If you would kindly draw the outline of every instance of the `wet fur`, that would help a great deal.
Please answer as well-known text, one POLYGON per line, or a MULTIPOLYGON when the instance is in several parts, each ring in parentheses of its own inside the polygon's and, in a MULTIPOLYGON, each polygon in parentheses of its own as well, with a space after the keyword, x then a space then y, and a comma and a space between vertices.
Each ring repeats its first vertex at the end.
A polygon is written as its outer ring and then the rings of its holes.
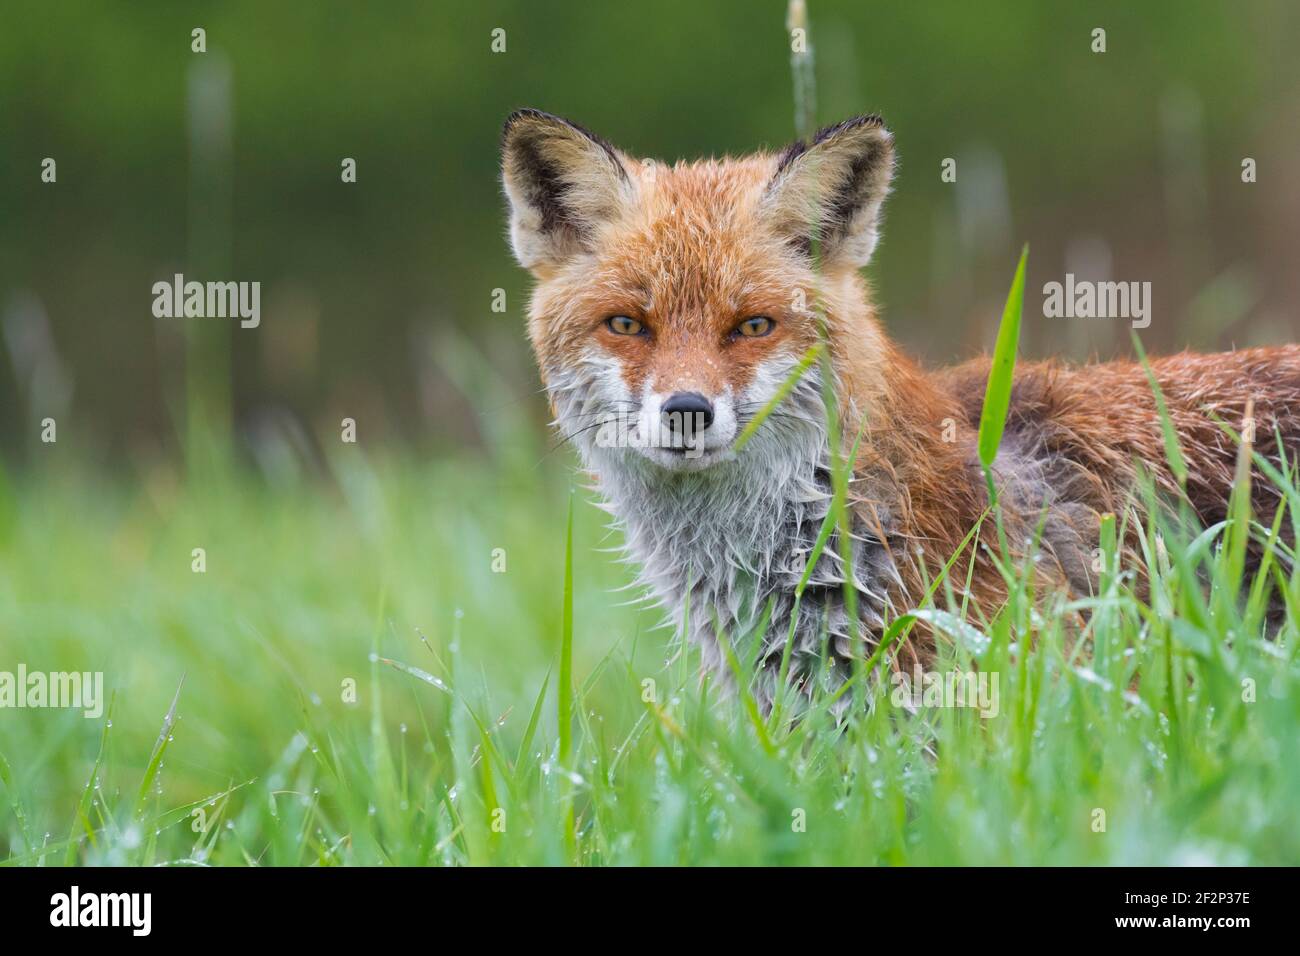
MULTIPOLYGON (((975 439, 988 371, 987 359, 931 373, 898 350, 881 329, 859 268, 870 258, 893 165, 892 140, 877 117, 863 117, 824 130, 814 141, 771 154, 650 168, 565 120, 525 110, 506 123, 503 163, 516 253, 539 280, 530 307, 529 330, 561 433, 573 441, 618 527, 646 592, 675 624, 685 618, 711 669, 727 674, 718 639, 747 633, 771 609, 759 656, 766 678, 759 695, 769 697, 789 633, 793 679, 801 683, 816 671, 824 640, 830 646, 833 679, 845 676, 854 650, 844 600, 845 569, 835 537, 825 547, 796 613, 794 595, 830 503, 827 433, 816 367, 740 453, 700 471, 672 471, 628 449, 601 447, 594 424, 621 411, 638 411, 653 388, 694 388, 729 400, 742 429, 817 336, 815 309, 784 304, 811 289, 826 323, 842 434, 862 437, 850 491, 860 634, 874 643, 889 617, 919 604, 928 578, 951 556, 988 507, 975 439), (745 313, 780 314, 780 347, 718 344, 719 329, 745 313), (595 317, 635 309, 658 320, 655 344, 600 339, 595 317)), ((1090 592, 1100 514, 1142 511, 1132 493, 1142 468, 1174 495, 1155 403, 1143 369, 1130 361, 1078 366, 1049 362, 1019 366, 1006 433, 994 467, 1012 547, 1021 553, 1042 519, 1040 591, 1090 592)), ((1248 402, 1254 401, 1257 451, 1273 459, 1300 453, 1300 346, 1206 355, 1185 354, 1153 361, 1189 466, 1188 501, 1204 524, 1225 518, 1237 447, 1213 416, 1239 428, 1248 402)), ((991 521, 982 526, 968 595, 978 613, 991 617, 1005 597, 1001 576, 983 550, 996 547, 991 521)), ((1253 488, 1259 521, 1270 522, 1278 504, 1275 490, 1258 474, 1253 488)), ((937 635, 917 632, 905 650, 922 661, 932 658, 937 635)))

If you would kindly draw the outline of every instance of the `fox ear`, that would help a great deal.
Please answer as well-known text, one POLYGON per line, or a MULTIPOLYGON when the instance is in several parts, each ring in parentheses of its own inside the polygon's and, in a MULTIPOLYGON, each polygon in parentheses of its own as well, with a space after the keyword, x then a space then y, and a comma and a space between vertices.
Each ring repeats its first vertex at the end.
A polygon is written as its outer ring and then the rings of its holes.
POLYGON ((503 184, 510 204, 510 236, 515 255, 522 266, 532 269, 559 264, 586 247, 597 225, 616 217, 635 194, 624 157, 613 146, 569 121, 532 109, 513 112, 504 125, 502 147, 503 184))
POLYGON ((877 243, 880 209, 889 189, 894 163, 893 139, 880 117, 868 114, 820 130, 810 146, 800 141, 789 146, 778 159, 777 167, 763 200, 778 231, 806 256, 811 254, 813 239, 818 240, 821 260, 826 264, 847 265, 856 269, 867 264, 877 243))

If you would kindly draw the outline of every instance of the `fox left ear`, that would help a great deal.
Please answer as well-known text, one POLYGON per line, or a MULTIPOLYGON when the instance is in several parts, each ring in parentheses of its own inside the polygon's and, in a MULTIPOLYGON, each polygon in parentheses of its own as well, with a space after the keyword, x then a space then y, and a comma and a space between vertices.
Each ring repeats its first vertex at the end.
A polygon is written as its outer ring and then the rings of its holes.
POLYGON ((623 155, 609 143, 570 121, 536 110, 515 111, 506 121, 502 142, 502 176, 510 207, 510 237, 517 260, 525 267, 537 271, 560 265, 592 244, 593 234, 604 223, 616 218, 633 201, 634 189, 623 155))
POLYGON ((892 178, 894 162, 893 138, 879 116, 868 114, 820 130, 810 146, 799 140, 781 154, 763 202, 779 233, 806 255, 811 253, 813 239, 818 241, 821 260, 826 264, 846 265, 857 269, 867 264, 877 244, 880 212, 892 178))

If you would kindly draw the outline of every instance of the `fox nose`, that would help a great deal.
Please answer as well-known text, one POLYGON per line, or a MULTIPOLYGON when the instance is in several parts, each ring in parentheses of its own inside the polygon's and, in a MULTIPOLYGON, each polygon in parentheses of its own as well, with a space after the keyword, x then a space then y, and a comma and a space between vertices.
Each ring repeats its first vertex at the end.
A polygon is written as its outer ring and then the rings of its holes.
POLYGON ((685 422, 689 419, 691 423, 690 431, 702 431, 712 424, 714 417, 713 405, 706 397, 696 392, 677 392, 670 396, 661 406, 661 416, 665 424, 674 432, 680 432, 686 430, 685 422))

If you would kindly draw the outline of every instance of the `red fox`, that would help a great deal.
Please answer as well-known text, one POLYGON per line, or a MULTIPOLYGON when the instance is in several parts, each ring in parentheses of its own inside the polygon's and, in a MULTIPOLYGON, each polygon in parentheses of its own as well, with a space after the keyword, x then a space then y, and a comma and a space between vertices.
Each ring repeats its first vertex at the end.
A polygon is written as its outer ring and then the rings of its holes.
MULTIPOLYGON (((804 681, 819 663, 825 640, 840 676, 850 673, 853 634, 875 642, 887 620, 922 601, 925 581, 956 550, 990 504, 975 440, 989 367, 988 360, 927 372, 893 345, 880 324, 861 270, 874 252, 894 166, 893 137, 876 115, 850 119, 776 153, 667 165, 632 157, 577 125, 537 110, 511 114, 503 132, 503 174, 514 254, 536 279, 527 327, 559 431, 574 444, 618 524, 650 595, 674 616, 688 614, 690 637, 702 647, 706 665, 726 673, 718 635, 744 633, 769 614, 759 664, 774 674, 789 640, 793 680, 804 681), (813 364, 739 452, 732 447, 748 422, 769 403, 821 336, 824 322, 841 436, 861 436, 850 488, 855 567, 846 569, 834 542, 823 548, 800 601, 794 595, 831 503, 831 471, 821 368, 813 364), (851 627, 844 598, 846 577, 856 591, 860 627, 851 627)), ((1085 595, 1097 585, 1092 563, 1102 514, 1127 508, 1142 468, 1173 492, 1157 407, 1142 365, 1122 361, 1078 366, 1043 361, 1017 368, 1006 431, 993 468, 1008 536, 1017 548, 1042 524, 1040 572, 1048 583, 1085 595)), ((1290 461, 1300 450, 1300 345, 1208 355, 1184 354, 1152 361, 1188 465, 1187 500, 1206 524, 1225 518, 1237 447, 1216 419, 1238 428, 1252 402, 1257 452, 1290 461)), ((1006 597, 1002 575, 978 547, 968 597, 989 617, 1006 597)), ((1267 523, 1278 507, 1276 489, 1257 479, 1255 510, 1267 523)), ((930 658, 932 636, 910 640, 911 653, 930 658)))

